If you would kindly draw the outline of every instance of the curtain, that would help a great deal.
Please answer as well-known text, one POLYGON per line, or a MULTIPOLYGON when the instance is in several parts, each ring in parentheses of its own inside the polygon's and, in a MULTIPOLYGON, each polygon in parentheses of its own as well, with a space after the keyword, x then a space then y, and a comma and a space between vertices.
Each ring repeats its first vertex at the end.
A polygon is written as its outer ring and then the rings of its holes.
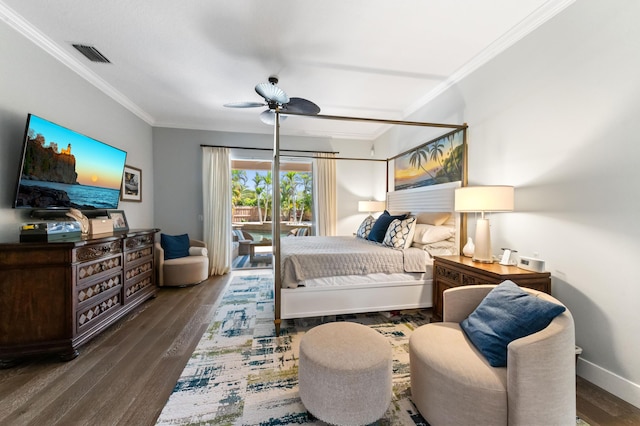
POLYGON ((231 175, 230 152, 228 148, 221 148, 203 147, 203 161, 202 165, 203 181, 204 240, 209 249, 210 273, 214 275, 222 275, 231 271, 232 255, 231 214, 232 210, 231 189, 231 175))
POLYGON ((336 165, 335 154, 318 153, 318 158, 316 158, 317 173, 314 179, 316 188, 317 233, 321 236, 331 236, 336 235, 337 212, 336 189, 336 165))

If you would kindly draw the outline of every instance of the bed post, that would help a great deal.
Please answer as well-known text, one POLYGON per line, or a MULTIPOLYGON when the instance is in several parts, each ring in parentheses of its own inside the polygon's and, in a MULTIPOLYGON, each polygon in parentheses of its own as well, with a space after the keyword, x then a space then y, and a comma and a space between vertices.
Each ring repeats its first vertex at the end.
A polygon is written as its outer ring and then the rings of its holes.
POLYGON ((272 210, 273 266, 274 298, 274 321, 276 336, 280 336, 281 316, 281 273, 280 250, 280 184, 279 182, 280 162, 279 131, 279 120, 280 114, 279 107, 275 108, 274 137, 274 143, 272 169, 272 192, 272 210))

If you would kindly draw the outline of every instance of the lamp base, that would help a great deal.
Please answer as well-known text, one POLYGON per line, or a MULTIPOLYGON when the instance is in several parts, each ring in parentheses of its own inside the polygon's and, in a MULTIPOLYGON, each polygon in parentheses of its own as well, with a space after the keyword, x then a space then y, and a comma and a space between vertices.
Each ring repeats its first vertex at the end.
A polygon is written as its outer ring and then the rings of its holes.
POLYGON ((489 219, 483 218, 477 219, 476 229, 474 254, 471 260, 482 263, 493 263, 494 261, 492 254, 490 234, 490 226, 489 219))

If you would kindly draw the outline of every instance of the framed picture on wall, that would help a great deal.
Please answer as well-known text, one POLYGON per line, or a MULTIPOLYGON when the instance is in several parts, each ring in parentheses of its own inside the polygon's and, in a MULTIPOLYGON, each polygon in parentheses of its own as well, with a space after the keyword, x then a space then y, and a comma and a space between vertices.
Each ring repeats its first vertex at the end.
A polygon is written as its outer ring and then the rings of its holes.
POLYGON ((459 181, 466 182, 465 176, 466 172, 466 151, 465 130, 457 130, 421 145, 394 158, 394 189, 399 190, 459 181))
POLYGON ((129 228, 125 214, 124 210, 111 210, 107 212, 108 216, 113 222, 113 231, 128 231, 129 228))
POLYGON ((140 169, 125 164, 124 170, 120 198, 123 201, 141 202, 142 200, 141 196, 142 192, 142 173, 140 169))

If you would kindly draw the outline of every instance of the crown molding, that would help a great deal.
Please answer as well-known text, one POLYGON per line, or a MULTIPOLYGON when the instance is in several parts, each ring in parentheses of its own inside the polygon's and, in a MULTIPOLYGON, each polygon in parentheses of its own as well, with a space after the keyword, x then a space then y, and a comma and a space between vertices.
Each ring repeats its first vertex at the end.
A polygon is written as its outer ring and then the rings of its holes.
POLYGON ((448 89, 455 85, 467 76, 504 51, 575 2, 575 0, 550 0, 525 18, 519 23, 473 58, 456 71, 449 77, 409 107, 404 112, 404 116, 408 117, 426 105, 448 89))
POLYGON ((154 121, 153 117, 147 113, 128 98, 64 50, 52 40, 42 33, 30 23, 5 4, 4 2, 0 1, 0 18, 19 33, 41 48, 74 72, 150 125, 153 125, 154 121))

